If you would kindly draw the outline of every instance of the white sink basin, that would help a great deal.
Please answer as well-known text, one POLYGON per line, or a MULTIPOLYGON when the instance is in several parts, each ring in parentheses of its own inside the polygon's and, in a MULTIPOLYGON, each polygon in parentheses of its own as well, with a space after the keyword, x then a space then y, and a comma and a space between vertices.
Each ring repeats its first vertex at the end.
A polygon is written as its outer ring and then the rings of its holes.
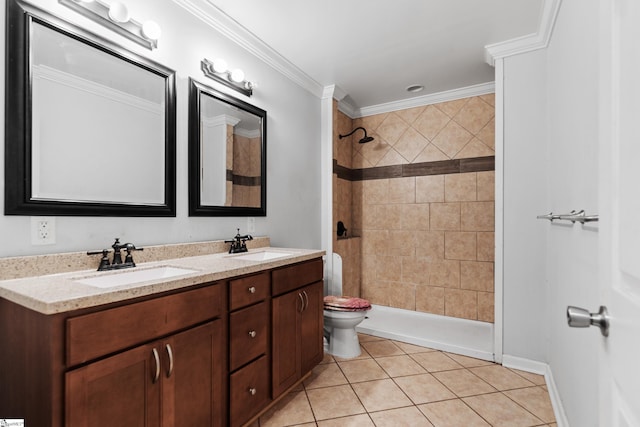
POLYGON ((268 251, 254 252, 250 252, 245 254, 239 255, 232 255, 232 258, 247 261, 264 261, 271 260, 292 255, 293 254, 285 252, 268 251))
POLYGON ((172 278, 196 272, 195 270, 167 266, 136 270, 110 272, 106 272, 102 275, 85 278, 74 279, 78 283, 103 288, 134 284, 148 281, 172 278))

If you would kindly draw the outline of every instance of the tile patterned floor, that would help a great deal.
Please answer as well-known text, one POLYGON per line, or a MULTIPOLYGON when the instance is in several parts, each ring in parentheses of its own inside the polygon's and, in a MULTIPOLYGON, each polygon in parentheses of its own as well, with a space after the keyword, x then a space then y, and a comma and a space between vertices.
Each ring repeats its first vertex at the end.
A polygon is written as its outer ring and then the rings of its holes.
POLYGON ((507 368, 485 361, 367 335, 359 335, 363 354, 355 359, 341 359, 326 355, 324 361, 315 369, 310 377, 256 422, 252 427, 314 426, 321 427, 410 426, 461 427, 500 426, 511 427, 542 426, 557 427, 544 377, 507 368))

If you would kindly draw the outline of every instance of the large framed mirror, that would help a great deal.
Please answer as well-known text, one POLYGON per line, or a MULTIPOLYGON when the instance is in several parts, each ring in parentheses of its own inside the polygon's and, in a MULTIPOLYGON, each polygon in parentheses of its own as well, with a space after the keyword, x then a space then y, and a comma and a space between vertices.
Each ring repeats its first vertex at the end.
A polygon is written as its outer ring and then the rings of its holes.
POLYGON ((175 75, 173 71, 18 0, 7 0, 7 33, 5 151, 5 215, 175 216, 175 132, 175 75))
POLYGON ((202 84, 190 78, 189 109, 189 210, 190 216, 266 216, 266 111, 202 84))

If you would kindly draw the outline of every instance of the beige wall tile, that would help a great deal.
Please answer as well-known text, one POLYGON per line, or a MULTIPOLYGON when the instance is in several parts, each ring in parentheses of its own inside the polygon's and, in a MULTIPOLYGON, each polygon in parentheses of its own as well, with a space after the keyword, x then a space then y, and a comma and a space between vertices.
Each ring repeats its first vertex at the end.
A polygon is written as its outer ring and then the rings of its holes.
POLYGON ((376 166, 388 166, 406 164, 410 161, 404 157, 394 148, 390 148, 382 159, 379 160, 376 166))
POLYGON ((400 117, 407 123, 410 125, 423 113, 427 106, 420 106, 394 112, 400 117))
POLYGON ((495 232, 477 232, 477 261, 489 261, 493 262, 495 255, 495 232))
POLYGON ((451 288, 460 288, 460 261, 450 260, 446 260, 442 261, 433 262, 430 269, 429 285, 431 286, 451 288))
POLYGON ((389 238, 390 231, 386 230, 363 230, 362 237, 362 245, 363 255, 367 256, 374 255, 383 255, 387 253, 387 249, 389 238))
POLYGON ((461 288, 479 291, 486 291, 493 292, 494 288, 494 264, 492 262, 461 261, 461 288))
POLYGON ((494 116, 494 107, 478 97, 471 97, 453 118, 453 119, 471 133, 476 135, 494 116))
POLYGON ((448 160, 450 158, 433 144, 429 144, 423 149, 413 161, 413 163, 433 162, 438 161, 448 160))
POLYGON ((439 261, 444 260, 444 231, 429 231, 427 232, 417 232, 416 257, 421 258, 425 258, 430 261, 439 261))
POLYGON ((389 303, 389 306, 402 309, 416 311, 416 305, 415 298, 416 284, 406 283, 398 281, 399 282, 392 282, 387 285, 390 292, 388 299, 389 303))
MULTIPOLYGON (((401 211, 401 216, 400 225, 403 230, 429 230, 429 214, 430 208, 429 204, 406 204, 400 205, 401 211)), ((391 206, 397 206, 396 204, 391 206)))
MULTIPOLYGON (((437 230, 456 231, 460 230, 460 210, 461 208, 460 203, 430 203, 430 230, 437 230)), ((475 231, 474 229, 469 231, 475 231)))
POLYGON ((493 292, 478 292, 478 320, 486 322, 494 323, 494 316, 495 308, 494 304, 495 296, 493 292))
POLYGON ((367 180, 363 182, 363 189, 364 203, 365 205, 378 204, 384 204, 388 203, 389 183, 389 179, 377 179, 375 180, 367 180))
POLYGON ((468 290, 456 289, 445 289, 445 315, 450 316, 469 319, 473 320, 477 320, 477 292, 468 290))
POLYGON ((415 256, 415 248, 417 244, 418 235, 413 231, 405 230, 390 231, 390 236, 387 248, 387 255, 404 256, 402 257, 411 256, 415 256))
POLYGON ((391 145, 381 136, 374 132, 370 132, 369 135, 375 138, 374 141, 364 144, 360 144, 361 148, 360 147, 359 153, 369 164, 373 166, 377 166, 380 161, 387 153, 391 149, 391 145))
POLYGON ((481 141, 487 146, 495 151, 495 119, 491 119, 489 123, 476 134, 476 137, 481 141))
POLYGON ((444 175, 434 175, 432 176, 422 176, 416 177, 416 203, 444 202, 444 175))
POLYGON ((495 154, 494 150, 483 144, 478 138, 474 138, 465 145, 465 146, 454 155, 455 159, 469 158, 473 158, 491 156, 495 154))
POLYGON ((477 172, 477 201, 495 201, 495 171, 486 171, 484 172, 477 172))
POLYGON ((389 291, 387 285, 378 281, 379 280, 365 281, 363 277, 362 290, 361 289, 362 298, 369 300, 371 304, 375 304, 389 306, 389 291))
POLYGON ((364 215, 364 229, 390 230, 397 230, 401 229, 402 223, 403 205, 374 205, 365 211, 364 215))
POLYGON ((441 103, 434 104, 434 106, 452 118, 456 115, 469 100, 469 98, 463 98, 457 100, 449 101, 441 103))
MULTIPOLYGON (((464 231, 494 231, 495 214, 494 209, 494 202, 461 202, 461 229, 464 231)), ((432 212, 432 219, 433 217, 433 210, 432 212)))
POLYGON ((412 126, 425 137, 431 141, 446 125, 451 119, 447 115, 437 108, 429 104, 415 121, 412 126))
POLYGON ((411 162, 430 144, 430 141, 423 136, 419 132, 412 128, 407 129, 394 146, 394 149, 405 159, 411 162))
POLYGON ((432 263, 427 258, 406 257, 402 257, 402 263, 401 278, 402 282, 416 284, 425 285, 429 285, 429 275, 432 263))
POLYGON ((381 124, 375 128, 375 132, 386 140, 392 146, 396 144, 399 139, 409 128, 409 124, 402 119, 399 115, 391 111, 381 124))
POLYGON ((440 287, 426 286, 416 286, 416 310, 418 311, 441 315, 445 315, 444 306, 444 293, 445 289, 440 287))
POLYGON ((476 238, 476 232, 445 232, 445 259, 454 260, 476 260, 477 249, 476 238))
POLYGON ((450 158, 454 158, 455 154, 459 152, 473 137, 473 135, 460 125, 453 121, 450 121, 442 130, 431 142, 450 158))
POLYGON ((445 202, 468 201, 476 201, 477 195, 477 183, 476 172, 472 173, 466 173, 445 175, 445 202))
POLYGON ((376 280, 386 281, 401 282, 402 266, 402 257, 398 256, 381 256, 377 258, 376 271, 376 280))
POLYGON ((387 203, 416 203, 416 177, 408 177, 406 178, 399 178, 389 179, 389 191, 387 195, 387 203))

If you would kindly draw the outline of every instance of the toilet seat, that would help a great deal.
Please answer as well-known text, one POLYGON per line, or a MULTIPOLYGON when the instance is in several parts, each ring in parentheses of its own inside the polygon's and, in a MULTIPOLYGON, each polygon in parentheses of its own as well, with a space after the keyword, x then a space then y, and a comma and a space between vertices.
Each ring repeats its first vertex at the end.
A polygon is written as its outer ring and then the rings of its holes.
POLYGON ((349 312, 366 311, 370 309, 371 305, 369 301, 361 298, 345 296, 335 296, 329 295, 324 297, 324 310, 334 311, 349 312))

